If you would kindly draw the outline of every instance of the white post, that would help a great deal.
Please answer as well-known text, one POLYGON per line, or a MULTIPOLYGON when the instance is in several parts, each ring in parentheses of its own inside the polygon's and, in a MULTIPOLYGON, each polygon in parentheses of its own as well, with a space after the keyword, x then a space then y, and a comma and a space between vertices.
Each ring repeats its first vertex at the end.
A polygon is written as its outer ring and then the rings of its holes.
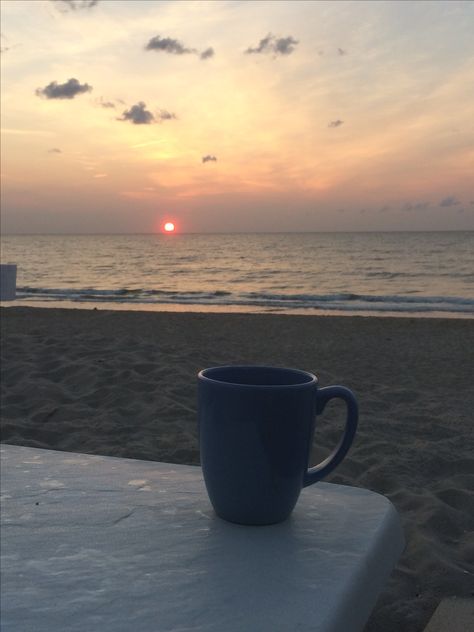
POLYGON ((0 300, 2 301, 15 300, 16 296, 16 286, 17 264, 0 264, 0 300))

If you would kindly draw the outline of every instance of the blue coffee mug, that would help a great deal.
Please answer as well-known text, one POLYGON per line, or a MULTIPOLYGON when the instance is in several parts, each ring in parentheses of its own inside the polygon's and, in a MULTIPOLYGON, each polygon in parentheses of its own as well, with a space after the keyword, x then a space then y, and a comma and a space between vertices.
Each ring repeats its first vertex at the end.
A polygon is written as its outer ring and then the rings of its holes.
POLYGON ((230 522, 248 525, 266 525, 281 522, 288 518, 295 506, 302 488, 317 482, 333 470, 343 460, 353 441, 357 427, 358 407, 354 396, 350 390, 341 386, 318 387, 318 378, 313 374, 295 369, 260 366, 222 366, 202 370, 198 375, 198 418, 201 464, 205 483, 211 503, 218 516, 230 522), (317 414, 322 413, 328 401, 334 398, 343 399, 347 406, 346 424, 341 440, 331 455, 318 465, 308 469, 309 460, 317 414))

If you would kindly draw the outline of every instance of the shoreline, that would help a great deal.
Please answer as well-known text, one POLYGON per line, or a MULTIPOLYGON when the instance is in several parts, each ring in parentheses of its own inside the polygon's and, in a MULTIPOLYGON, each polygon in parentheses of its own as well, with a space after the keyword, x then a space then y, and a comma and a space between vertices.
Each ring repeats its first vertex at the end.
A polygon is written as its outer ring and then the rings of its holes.
MULTIPOLYGON (((43 448, 199 465, 196 414, 196 374, 203 367, 227 364, 264 364, 299 368, 317 374, 321 385, 342 384, 354 391, 361 409, 357 437, 346 459, 325 481, 367 488, 387 496, 399 511, 408 545, 379 601, 364 632, 421 632, 443 597, 472 597, 474 561, 470 534, 474 528, 474 441, 472 436, 474 327, 471 319, 340 316, 318 316, 311 319, 304 315, 39 308, 13 306, 0 310, 2 341, 2 441, 43 448)), ((324 459, 337 442, 342 428, 343 408, 334 403, 319 417, 311 463, 324 459)))
POLYGON ((24 301, 20 298, 13 301, 6 301, 0 302, 0 309, 4 308, 8 309, 20 307, 36 309, 71 309, 89 311, 120 311, 156 313, 179 313, 222 314, 277 315, 325 317, 402 318, 440 319, 457 320, 474 320, 474 313, 460 312, 427 311, 423 312, 382 311, 348 310, 329 310, 310 308, 287 309, 283 308, 267 308, 237 305, 216 305, 173 303, 126 303, 71 301, 24 301))

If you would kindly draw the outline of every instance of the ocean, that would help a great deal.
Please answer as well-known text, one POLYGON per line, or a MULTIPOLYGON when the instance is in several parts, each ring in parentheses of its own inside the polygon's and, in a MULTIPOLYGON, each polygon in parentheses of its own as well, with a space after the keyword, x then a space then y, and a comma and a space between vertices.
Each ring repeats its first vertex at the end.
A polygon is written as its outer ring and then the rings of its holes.
POLYGON ((376 232, 362 233, 170 234, 122 235, 4 235, 1 241, 2 263, 17 263, 17 299, 14 304, 59 307, 93 307, 154 310, 270 312, 312 314, 345 314, 474 317, 474 232, 376 232))

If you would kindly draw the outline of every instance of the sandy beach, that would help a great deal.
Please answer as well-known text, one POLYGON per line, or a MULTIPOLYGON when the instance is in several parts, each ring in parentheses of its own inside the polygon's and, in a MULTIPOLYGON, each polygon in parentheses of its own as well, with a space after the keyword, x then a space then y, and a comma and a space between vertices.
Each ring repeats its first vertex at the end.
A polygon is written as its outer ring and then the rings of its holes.
MULTIPOLYGON (((203 367, 226 364, 265 364, 300 368, 318 374, 321 385, 342 384, 354 390, 360 405, 360 428, 350 454, 328 481, 367 488, 386 495, 400 511, 407 541, 405 552, 385 589, 366 628, 366 632, 420 632, 444 597, 472 597, 474 593, 474 442, 472 430, 474 404, 473 377, 474 320, 397 318, 325 317, 243 314, 162 313, 10 307, 1 309, 2 409, 2 442, 62 450, 190 464, 199 464, 196 421, 196 374, 203 367)), ((341 427, 342 407, 329 405, 317 432, 313 458, 316 462, 337 442, 341 427)))

